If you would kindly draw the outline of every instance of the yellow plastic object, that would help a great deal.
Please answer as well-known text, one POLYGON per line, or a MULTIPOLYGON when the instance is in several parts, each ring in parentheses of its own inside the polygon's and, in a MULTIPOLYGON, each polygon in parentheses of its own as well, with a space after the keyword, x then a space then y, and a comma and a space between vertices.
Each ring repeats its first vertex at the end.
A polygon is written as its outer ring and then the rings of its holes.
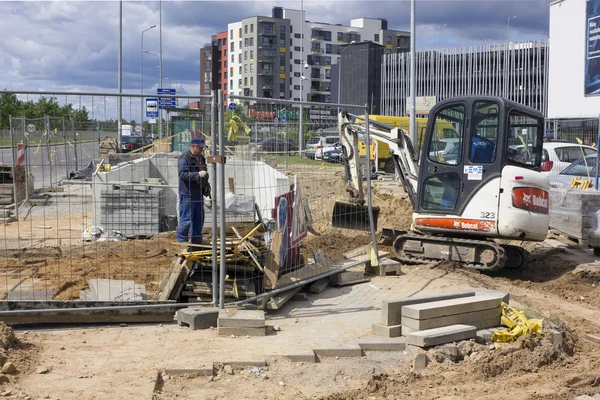
POLYGON ((501 303, 502 315, 501 321, 503 325, 509 327, 506 329, 502 329, 495 331, 492 337, 492 342, 500 342, 507 343, 515 340, 520 336, 530 334, 538 334, 542 333, 542 319, 527 319, 524 314, 525 313, 503 302, 501 303))

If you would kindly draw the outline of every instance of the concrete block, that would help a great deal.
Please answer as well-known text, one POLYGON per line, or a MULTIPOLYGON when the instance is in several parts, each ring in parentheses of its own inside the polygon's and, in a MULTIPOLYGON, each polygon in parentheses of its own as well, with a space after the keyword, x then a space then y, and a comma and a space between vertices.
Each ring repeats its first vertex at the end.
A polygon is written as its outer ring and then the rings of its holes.
POLYGON ((476 333, 476 341, 481 344, 485 344, 490 343, 493 335, 496 330, 501 329, 503 328, 501 327, 490 327, 492 328, 479 329, 476 333))
POLYGON ((477 296, 483 296, 500 297, 504 303, 509 304, 510 298, 510 293, 506 292, 487 289, 474 289, 476 297, 477 296))
POLYGON ((242 369, 250 367, 255 367, 259 368, 268 366, 266 360, 241 360, 237 361, 226 361, 221 364, 224 366, 228 365, 235 369, 242 369))
POLYGON ((400 325, 389 326, 377 323, 372 325, 372 331, 375 335, 388 338, 397 337, 401 336, 402 332, 402 326, 400 325))
POLYGON ((416 355, 413 360, 413 365, 412 367, 413 371, 417 371, 422 370, 426 368, 429 362, 429 360, 426 354, 421 354, 416 355))
POLYGON ((295 350, 284 354, 276 354, 268 355, 266 359, 284 360, 288 360, 293 362, 297 362, 316 363, 316 356, 313 350, 295 350))
POLYGON ((497 308, 499 308, 502 300, 500 297, 476 296, 473 297, 459 298, 420 304, 415 304, 402 307, 402 316, 419 320, 435 318, 451 315, 466 313, 497 308))
POLYGON ((145 285, 141 284, 137 284, 132 280, 123 280, 101 279, 90 279, 89 282, 90 289, 94 298, 100 301, 137 301, 144 300, 146 296, 146 292, 145 285))
POLYGON ((405 335, 406 339, 406 343, 420 347, 428 347, 437 345, 447 343, 474 338, 476 334, 476 328, 468 325, 452 325, 450 326, 409 333, 405 335))
POLYGON ((492 309, 459 314, 451 315, 435 318, 419 320, 402 316, 401 323, 404 329, 409 328, 415 330, 424 330, 458 324, 465 324, 472 325, 479 329, 498 326, 501 322, 501 311, 500 307, 492 309))
POLYGON ((331 283, 336 284, 342 284, 362 280, 364 279, 364 271, 344 271, 337 274, 331 275, 330 278, 331 283))
POLYGON ((53 299, 53 290, 20 290, 12 290, 8 292, 8 300, 11 301, 17 300, 18 301, 44 301, 53 299))
POLYGON ((332 348, 325 348, 313 349, 314 353, 319 357, 359 357, 363 356, 362 349, 357 345, 353 346, 348 346, 332 348))
POLYGON ((201 376, 213 376, 214 372, 213 364, 209 366, 197 368, 165 369, 162 373, 173 376, 176 375, 191 374, 195 374, 201 376))
POLYGON ((225 310, 220 310, 218 318, 218 327, 229 328, 241 327, 248 328, 265 328, 265 315, 264 311, 256 310, 247 310, 227 309, 225 310))
POLYGON ((405 348, 405 338, 401 337, 395 338, 370 338, 360 339, 358 342, 359 347, 364 351, 403 351, 405 348))
POLYGON ((238 336, 266 336, 266 331, 265 327, 218 327, 218 336, 229 336, 233 335, 238 336))
POLYGON ((310 287, 309 290, 311 293, 320 294, 329 284, 329 278, 324 278, 314 282, 310 287))
POLYGON ((382 301, 382 315, 381 324, 390 326, 401 324, 401 310, 403 306, 451 299, 475 296, 475 292, 471 290, 467 291, 444 293, 419 296, 386 300, 382 301))
POLYGON ((552 332, 553 344, 558 347, 561 346, 562 346, 563 340, 563 334, 562 332, 558 332, 554 331, 556 332, 552 332))
POLYGON ((190 308, 185 308, 177 311, 175 315, 178 325, 182 326, 184 325, 189 326, 192 330, 201 329, 208 329, 212 327, 217 327, 217 321, 219 313, 219 309, 215 308, 205 308, 194 307, 190 308))

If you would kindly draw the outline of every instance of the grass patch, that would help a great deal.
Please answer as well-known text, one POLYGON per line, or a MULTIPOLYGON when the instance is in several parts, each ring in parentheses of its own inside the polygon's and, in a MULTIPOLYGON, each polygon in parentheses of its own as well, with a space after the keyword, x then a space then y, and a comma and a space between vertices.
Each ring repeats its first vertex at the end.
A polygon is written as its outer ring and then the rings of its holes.
POLYGON ((313 160, 306 157, 300 157, 296 155, 287 157, 284 155, 279 155, 275 156, 271 156, 275 161, 278 165, 285 164, 287 159, 289 165, 295 164, 296 165, 300 164, 303 165, 309 165, 319 167, 322 165, 325 167, 338 167, 338 168, 342 165, 338 163, 333 163, 323 162, 319 160, 313 160))

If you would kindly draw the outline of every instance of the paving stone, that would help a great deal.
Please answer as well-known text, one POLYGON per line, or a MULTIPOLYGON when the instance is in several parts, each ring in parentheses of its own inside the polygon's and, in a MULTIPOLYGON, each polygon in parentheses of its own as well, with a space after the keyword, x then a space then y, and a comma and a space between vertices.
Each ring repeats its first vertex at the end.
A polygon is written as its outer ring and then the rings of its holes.
POLYGON ((337 274, 331 275, 330 278, 331 283, 336 284, 341 284, 359 281, 364 279, 364 271, 344 271, 337 274))
POLYGON ((553 336, 553 342, 554 346, 562 346, 563 340, 563 333, 561 332, 552 332, 553 336))
POLYGON ((479 329, 476 333, 476 341, 481 344, 486 344, 490 342, 493 335, 496 330, 504 328, 502 327, 490 327, 492 328, 479 329))
POLYGON ((289 360, 293 362, 297 362, 316 363, 316 356, 313 350, 295 350, 289 352, 285 354, 275 354, 269 355, 265 358, 270 359, 280 360, 282 359, 289 360))
POLYGON ((452 325, 450 326, 409 333, 405 335, 406 339, 406 343, 420 347, 428 347, 437 345, 447 343, 474 338, 476 333, 476 328, 468 325, 452 325))
POLYGON ((207 366, 196 368, 180 368, 168 369, 164 370, 165 374, 174 376, 175 375, 192 374, 196 374, 200 376, 213 376, 214 372, 214 369, 212 365, 207 366))
POLYGON ((265 315, 264 311, 256 310, 246 310, 228 309, 226 310, 220 310, 218 317, 218 327, 229 328, 239 327, 250 328, 265 328, 265 315))
POLYGON ((497 308, 499 309, 501 301, 500 297, 476 296, 473 297, 459 298, 434 302, 410 305, 402 307, 402 316, 420 320, 435 318, 451 315, 466 313, 497 308))
POLYGON ((355 346, 349 346, 333 348, 327 348, 313 349, 314 353, 319 357, 361 357, 363 354, 362 349, 357 345, 355 346))
POLYGON ((402 298, 385 300, 382 303, 382 316, 381 323, 388 326, 399 325, 401 324, 401 319, 402 315, 401 310, 403 306, 451 299, 475 296, 475 292, 472 290, 468 291, 445 293, 419 296, 402 298))
POLYGON ((372 325, 372 331, 375 335, 388 338, 399 337, 402 333, 402 326, 400 325, 388 326, 378 323, 372 325))
POLYGON ((426 319, 415 319, 402 316, 401 323, 404 329, 409 328, 413 330, 424 330, 458 324, 465 324, 472 325, 479 329, 498 326, 501 322, 501 311, 500 306, 492 309, 459 314, 445 316, 436 318, 426 319))
POLYGON ((233 335, 238 336, 266 336, 266 331, 265 327, 259 328, 261 327, 218 327, 218 336, 229 336, 233 335))
POLYGON ((391 338, 366 338, 358 340, 358 344, 360 348, 364 351, 401 351, 405 350, 405 338, 401 337, 395 337, 391 338))
POLYGON ((217 321, 219 313, 219 309, 215 308, 205 308, 193 307, 182 309, 177 311, 175 316, 177 320, 178 325, 183 326, 185 325, 194 330, 199 329, 209 329, 212 327, 217 327, 217 321))
POLYGON ((53 299, 53 290, 20 290, 12 290, 8 292, 8 300, 11 301, 47 301, 53 299))
POLYGON ((228 365, 235 369, 251 367, 255 367, 259 368, 268 366, 266 360, 240 360, 234 361, 236 360, 232 361, 226 361, 222 363, 224 366, 228 365))
POLYGON ((426 368, 429 362, 429 360, 426 354, 421 354, 416 355, 413 360, 413 371, 417 371, 422 370, 426 368))
POLYGON ((310 287, 309 290, 311 293, 320 294, 329 284, 329 278, 324 278, 314 282, 310 287))
POLYGON ((146 294, 145 284, 137 284, 132 280, 122 280, 102 279, 98 278, 89 280, 90 289, 93 297, 100 301, 136 301, 145 300, 146 294))
POLYGON ((501 297, 503 302, 507 304, 509 304, 510 298, 510 293, 506 292, 487 289, 474 289, 476 297, 477 296, 484 296, 501 297))

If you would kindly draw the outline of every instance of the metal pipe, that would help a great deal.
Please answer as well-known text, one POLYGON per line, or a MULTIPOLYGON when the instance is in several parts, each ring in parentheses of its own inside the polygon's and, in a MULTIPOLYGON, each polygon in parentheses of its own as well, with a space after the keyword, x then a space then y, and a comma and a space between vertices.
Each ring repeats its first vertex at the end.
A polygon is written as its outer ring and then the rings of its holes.
MULTIPOLYGON (((369 219, 370 228, 371 232, 373 249, 377 263, 379 259, 376 235, 376 230, 374 218, 372 202, 371 181, 371 167, 370 158, 371 150, 370 143, 369 112, 369 108, 368 103, 365 108, 365 115, 366 119, 365 124, 365 137, 367 153, 367 167, 368 169, 366 174, 367 180, 367 186, 366 190, 367 200, 369 219)), ((380 275, 384 275, 385 271, 380 267, 380 275)))
POLYGON ((357 261, 336 269, 327 271, 318 275, 298 281, 290 285, 273 290, 256 296, 232 303, 230 305, 235 306, 250 303, 262 299, 272 297, 282 292, 290 290, 338 273, 344 271, 348 269, 364 263, 364 260, 360 261, 357 261))
MULTIPOLYGON (((163 71, 162 54, 162 1, 159 0, 159 58, 159 80, 160 88, 162 88, 162 75, 163 71)), ((159 137, 162 141, 163 136, 162 115, 163 115, 161 106, 159 101, 159 137)))
MULTIPOLYGON (((17 185, 17 181, 14 177, 18 176, 16 172, 17 158, 17 153, 14 138, 14 131, 12 121, 12 115, 9 115, 9 132, 10 136, 12 157, 13 177, 13 192, 14 194, 13 203, 15 203, 15 217, 18 221, 19 217, 18 213, 19 209, 17 202, 17 196, 18 190, 17 185)), ((24 184, 27 186, 27 179, 24 184)))
MULTIPOLYGON (((223 160, 219 163, 220 177, 219 187, 220 193, 220 248, 221 254, 226 254, 226 226, 225 203, 225 175, 224 152, 225 148, 224 129, 223 102, 223 93, 220 88, 218 91, 218 108, 219 130, 219 154, 223 160)), ((220 264, 219 304, 219 308, 224 308, 224 286, 226 271, 226 262, 225 257, 221 257, 220 264)))
MULTIPOLYGON (((216 206, 217 202, 217 164, 211 164, 212 184, 212 203, 211 207, 212 225, 212 248, 213 254, 217 254, 217 243, 216 239, 217 227, 217 210, 216 206)), ((216 110, 217 94, 216 90, 212 90, 211 113, 211 155, 216 156, 217 154, 217 149, 216 145, 217 141, 216 110)), ((218 279, 218 271, 217 258, 213 256, 212 263, 213 304, 216 306, 218 302, 217 292, 219 284, 218 279)))
MULTIPOLYGON (((172 95, 166 94, 146 94, 124 93, 112 93, 90 92, 77 92, 77 96, 93 96, 116 97, 145 97, 168 98, 174 97, 172 95)), ((58 95, 73 96, 73 92, 56 92, 40 91, 0 90, 0 94, 18 94, 47 96, 51 96, 53 97, 58 95)), ((197 98, 211 99, 212 95, 181 95, 180 98, 191 99, 199 99, 197 98)), ((270 100, 277 101, 274 99, 268 99, 270 100)), ((289 101, 292 105, 294 102, 289 101)), ((324 104, 322 103, 314 103, 317 104, 324 104)), ((256 98, 249 98, 252 99, 256 98)))
MULTIPOLYGON (((211 305, 211 303, 203 302, 198 302, 194 303, 166 303, 142 305, 120 306, 89 307, 73 308, 37 309, 14 310, 4 311, 0 311, 0 316, 6 316, 24 314, 33 314, 38 313, 42 314, 59 312, 70 313, 85 311, 103 311, 126 310, 134 310, 148 308, 183 307, 181 308, 186 308, 190 306, 211 305)), ((61 302, 59 303, 63 304, 66 302, 61 302)))
POLYGON ((600 116, 599 114, 598 121, 598 137, 596 142, 597 144, 596 165, 596 174, 595 187, 597 191, 599 187, 599 173, 600 147, 600 116))
POLYGON ((411 20, 410 25, 411 33, 410 31, 411 39, 410 52, 411 56, 410 63, 410 108, 409 106, 410 114, 410 122, 409 126, 410 138, 415 148, 419 148, 416 135, 416 47, 416 40, 415 35, 416 31, 415 26, 415 0, 411 0, 411 20))
POLYGON ((46 142, 47 156, 49 172, 50 182, 50 188, 54 187, 53 186, 52 181, 53 176, 52 159, 52 152, 50 142, 51 141, 50 136, 50 120, 49 116, 45 116, 44 118, 46 129, 46 142))
MULTIPOLYGON (((274 99, 268 98, 269 103, 282 104, 296 105, 299 103, 296 101, 290 100, 274 99)), ((255 97, 244 96, 236 95, 228 95, 230 99, 252 101, 256 102, 257 98, 255 97)), ((352 108, 356 109, 358 105, 354 104, 332 104, 335 106, 343 107, 352 109, 352 108)), ((311 106, 318 106, 323 107, 324 103, 314 102, 302 102, 303 105, 311 106)), ((23 92, 15 92, 20 94, 23 92)), ((38 92, 33 93, 38 95, 38 92)), ((1 90, 0 93, 4 93, 1 90)), ((167 95, 162 97, 168 97, 167 95)))
MULTIPOLYGON (((122 24, 123 20, 122 0, 121 0, 119 10, 119 45, 118 68, 118 92, 122 94, 122 58, 123 36, 122 24)), ((122 97, 118 97, 117 114, 117 125, 118 129, 117 138, 117 153, 122 147, 122 97)))

